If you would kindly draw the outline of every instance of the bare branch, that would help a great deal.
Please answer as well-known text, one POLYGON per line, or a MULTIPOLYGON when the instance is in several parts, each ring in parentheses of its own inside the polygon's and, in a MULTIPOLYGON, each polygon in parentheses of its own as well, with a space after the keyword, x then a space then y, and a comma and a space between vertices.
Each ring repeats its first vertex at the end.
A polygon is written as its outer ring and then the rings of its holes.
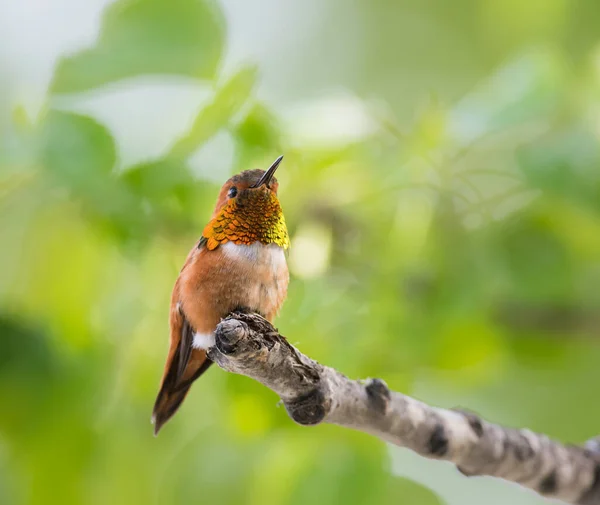
POLYGON ((569 503, 587 505, 600 504, 600 446, 597 441, 591 441, 584 447, 564 445, 525 429, 517 430, 489 423, 471 413, 432 407, 402 394, 390 391, 384 382, 378 379, 354 381, 333 369, 319 364, 301 353, 286 341, 271 324, 258 315, 236 313, 221 322, 216 331, 216 345, 209 350, 209 357, 225 370, 253 378, 279 395, 292 419, 303 426, 326 422, 369 433, 399 446, 406 447, 425 457, 453 462, 462 473, 468 476, 485 475, 497 477, 523 485, 542 495, 569 503))

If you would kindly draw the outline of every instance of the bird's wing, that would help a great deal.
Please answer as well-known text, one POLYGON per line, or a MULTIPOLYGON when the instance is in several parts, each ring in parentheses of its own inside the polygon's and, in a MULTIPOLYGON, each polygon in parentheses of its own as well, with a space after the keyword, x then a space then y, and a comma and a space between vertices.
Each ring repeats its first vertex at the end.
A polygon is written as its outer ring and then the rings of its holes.
MULTIPOLYGON (((155 402, 152 419, 155 426, 155 435, 159 431, 163 424, 173 416, 183 401, 191 385, 213 363, 207 358, 205 349, 193 349, 194 330, 187 318, 179 302, 179 279, 175 285, 171 301, 170 320, 170 347, 166 362, 159 392, 155 402)), ((186 268, 200 248, 204 245, 202 238, 198 245, 190 252, 182 270, 186 268)))

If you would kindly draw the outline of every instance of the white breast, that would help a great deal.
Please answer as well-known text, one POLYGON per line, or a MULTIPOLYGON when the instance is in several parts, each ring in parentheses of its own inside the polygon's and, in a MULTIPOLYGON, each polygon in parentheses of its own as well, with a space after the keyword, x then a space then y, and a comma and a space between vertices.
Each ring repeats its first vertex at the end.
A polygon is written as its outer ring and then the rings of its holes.
POLYGON ((285 254, 283 248, 275 244, 266 245, 259 242, 255 242, 249 245, 239 245, 231 242, 227 242, 221 246, 225 254, 231 259, 235 261, 241 261, 259 266, 265 266, 272 269, 277 274, 281 269, 286 267, 285 254))

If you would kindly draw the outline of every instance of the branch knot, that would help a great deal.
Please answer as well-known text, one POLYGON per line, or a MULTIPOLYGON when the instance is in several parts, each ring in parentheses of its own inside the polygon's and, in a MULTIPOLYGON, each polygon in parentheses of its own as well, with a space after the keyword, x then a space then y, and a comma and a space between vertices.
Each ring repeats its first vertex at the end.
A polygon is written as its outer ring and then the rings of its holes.
POLYGON ((297 423, 301 425, 316 425, 323 421, 329 409, 326 398, 321 390, 317 388, 306 394, 288 401, 284 402, 287 411, 291 418, 297 423))

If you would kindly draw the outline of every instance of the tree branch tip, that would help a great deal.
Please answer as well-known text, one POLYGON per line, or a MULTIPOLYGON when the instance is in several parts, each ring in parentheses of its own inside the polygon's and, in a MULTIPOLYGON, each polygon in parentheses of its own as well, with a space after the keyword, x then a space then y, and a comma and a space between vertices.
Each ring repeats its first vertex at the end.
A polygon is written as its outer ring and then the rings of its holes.
POLYGON ((248 337, 249 329, 248 325, 243 321, 235 317, 228 317, 220 322, 217 327, 215 333, 215 346, 217 347, 218 351, 225 355, 233 354, 236 350, 242 340, 248 337))

